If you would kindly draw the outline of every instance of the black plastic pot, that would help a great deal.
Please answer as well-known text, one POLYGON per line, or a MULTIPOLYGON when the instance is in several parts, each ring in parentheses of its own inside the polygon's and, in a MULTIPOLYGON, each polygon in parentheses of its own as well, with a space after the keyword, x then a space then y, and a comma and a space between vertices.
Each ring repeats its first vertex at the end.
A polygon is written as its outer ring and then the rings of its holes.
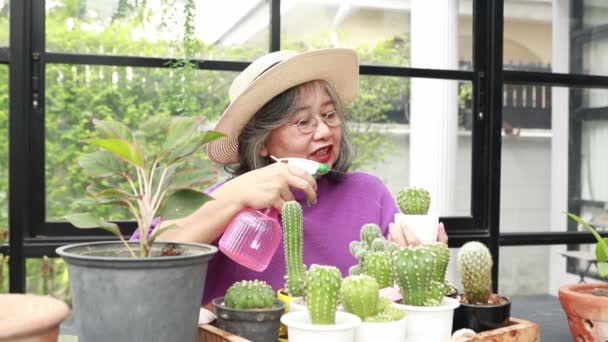
POLYGON ((231 333, 256 342, 276 342, 280 323, 280 318, 284 312, 285 307, 285 303, 277 299, 272 309, 260 309, 244 310, 229 308, 223 305, 223 297, 213 299, 212 303, 215 309, 215 313, 217 317, 217 327, 231 333))
POLYGON ((478 333, 484 331, 499 328, 508 325, 510 318, 511 301, 507 297, 501 296, 503 298, 507 300, 507 303, 501 304, 465 304, 461 303, 459 307, 454 311, 453 324, 453 331, 464 328, 471 329, 478 333))

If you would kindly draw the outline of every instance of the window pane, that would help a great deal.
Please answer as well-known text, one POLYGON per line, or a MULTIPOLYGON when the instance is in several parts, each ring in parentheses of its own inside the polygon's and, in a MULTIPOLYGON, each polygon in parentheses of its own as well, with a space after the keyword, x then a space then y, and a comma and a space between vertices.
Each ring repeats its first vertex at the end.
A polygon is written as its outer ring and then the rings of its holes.
POLYGON ((402 188, 409 185, 414 186, 436 187, 437 200, 432 203, 442 216, 470 216, 471 176, 471 140, 470 127, 465 127, 465 117, 470 116, 464 104, 460 107, 458 99, 458 88, 462 97, 466 98, 466 88, 470 89, 470 82, 369 76, 362 76, 360 82, 360 95, 350 108, 353 118, 351 127, 356 147, 354 168, 372 173, 379 177, 395 195, 402 188), (439 131, 436 124, 441 121, 452 128, 439 131), (432 143, 425 144, 426 133, 432 139, 432 143), (441 177, 432 170, 444 170, 441 177), (441 158, 427 158, 430 154, 441 158), (446 197, 441 202, 438 197, 446 197))
MULTIPOLYGON (((46 181, 47 219, 58 220, 64 215, 78 209, 90 211, 91 207, 78 207, 74 200, 84 197, 91 178, 81 170, 76 161, 78 156, 93 149, 80 143, 83 139, 93 136, 93 128, 91 122, 93 118, 119 121, 133 128, 139 126, 147 142, 159 142, 165 137, 141 126, 151 120, 178 114, 185 115, 204 115, 212 122, 222 113, 228 102, 227 89, 235 74, 231 72, 203 71, 194 70, 190 76, 183 77, 181 70, 78 65, 48 65, 46 77, 47 86, 46 95, 46 181), (182 85, 187 91, 180 95, 182 85)), ((128 212, 95 206, 96 213, 103 217, 118 220, 132 219, 128 212)), ((205 152, 200 152, 200 163, 208 164, 205 152)))
POLYGON ((466 69, 470 67, 472 52, 472 2, 462 2, 458 10, 457 1, 419 1, 413 9, 409 1, 353 3, 349 2, 297 0, 281 2, 282 17, 281 22, 281 45, 283 49, 305 50, 313 48, 343 47, 354 48, 360 53, 361 63, 406 66, 437 69, 466 69))
POLYGON ((62 258, 48 258, 26 258, 26 292, 29 293, 43 295, 48 295, 66 301, 71 307, 71 297, 69 285, 69 280, 67 268, 62 258))
POLYGON ((64 0, 46 2, 46 42, 48 51, 94 54, 131 55, 161 57, 178 57, 191 56, 195 58, 214 59, 251 59, 266 52, 268 47, 268 32, 267 28, 269 12, 267 3, 244 0, 212 1, 181 0, 165 1, 146 1, 138 2, 134 5, 128 1, 108 0, 92 0, 75 2, 64 0), (256 40, 249 40, 250 36, 256 34, 256 40), (254 15, 248 15, 252 11, 259 11, 254 15))
POLYGON ((542 71, 551 72, 603 75, 608 75, 608 63, 604 57, 608 51, 608 38, 605 33, 608 10, 608 3, 600 0, 566 1, 531 1, 505 0, 504 9, 504 68, 512 70, 542 71))
POLYGON ((608 200, 608 181, 605 176, 608 172, 604 148, 608 143, 608 89, 597 89, 550 87, 542 85, 518 85, 506 84, 504 88, 503 105, 503 119, 500 228, 502 232, 577 231, 576 225, 569 223, 564 212, 571 211, 584 216, 602 227, 608 226, 604 207, 608 200))
POLYGON ((10 0, 0 0, 0 47, 5 47, 9 45, 9 16, 10 0))

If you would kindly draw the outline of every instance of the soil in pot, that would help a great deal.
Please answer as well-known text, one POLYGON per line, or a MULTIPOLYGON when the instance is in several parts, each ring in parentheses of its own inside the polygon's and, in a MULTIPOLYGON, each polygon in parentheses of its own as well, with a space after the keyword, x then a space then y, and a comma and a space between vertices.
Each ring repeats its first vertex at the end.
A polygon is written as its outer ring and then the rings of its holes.
POLYGON ((283 315, 285 308, 285 303, 279 299, 275 300, 274 308, 266 309, 258 309, 244 310, 229 308, 223 305, 223 296, 212 301, 217 317, 217 326, 221 329, 256 342, 275 342, 279 335, 279 328, 281 315, 283 315))
POLYGON ((494 294, 490 298, 487 304, 470 304, 461 296, 457 296, 461 304, 454 312, 453 331, 465 328, 471 329, 478 333, 484 331, 499 328, 508 325, 510 316, 511 301, 506 297, 494 294))

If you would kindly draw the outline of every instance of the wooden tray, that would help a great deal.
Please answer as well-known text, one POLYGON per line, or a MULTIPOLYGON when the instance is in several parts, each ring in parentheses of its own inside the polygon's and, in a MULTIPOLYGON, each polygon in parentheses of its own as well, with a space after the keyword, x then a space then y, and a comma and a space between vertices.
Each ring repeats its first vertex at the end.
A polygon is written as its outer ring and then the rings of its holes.
MULTIPOLYGON (((484 332, 471 338, 466 342, 540 342, 540 326, 536 323, 511 317, 509 325, 505 327, 484 332)), ((199 325, 197 342, 250 342, 249 340, 229 333, 210 324, 199 325)))
POLYGON ((505 327, 491 330, 478 334, 466 341, 475 342, 540 342, 540 325, 533 322, 511 317, 509 325, 505 327))

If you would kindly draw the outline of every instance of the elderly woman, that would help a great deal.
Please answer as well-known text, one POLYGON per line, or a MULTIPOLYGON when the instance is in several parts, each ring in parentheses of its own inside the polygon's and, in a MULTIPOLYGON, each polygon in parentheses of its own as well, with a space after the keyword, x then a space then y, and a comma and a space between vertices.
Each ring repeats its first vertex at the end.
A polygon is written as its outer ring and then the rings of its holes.
MULTIPOLYGON (((311 205, 303 205, 304 231, 304 261, 308 266, 314 263, 335 265, 346 275, 348 268, 357 262, 349 253, 349 242, 359 239, 359 229, 363 224, 374 223, 379 225, 384 235, 400 244, 416 243, 416 239, 407 228, 396 225, 391 222, 398 209, 391 193, 377 177, 361 172, 349 172, 352 150, 345 124, 346 116, 345 108, 358 94, 358 58, 354 51, 347 49, 326 49, 300 53, 289 51, 274 52, 260 57, 235 78, 229 91, 231 101, 214 129, 227 135, 209 144, 208 153, 212 161, 223 165, 234 177, 211 186, 206 192, 215 199, 206 203, 190 216, 172 222, 179 227, 164 232, 159 239, 186 242, 217 243, 233 216, 245 208, 280 208, 287 201, 294 200, 311 205), (316 179, 300 167, 274 161, 272 157, 303 157, 326 164, 330 171, 316 179)), ((245 279, 263 279, 276 289, 282 287, 284 282, 285 262, 281 245, 264 272, 254 272, 234 262, 220 252, 210 261, 203 303, 222 295, 233 282, 245 279)), ((440 229, 440 240, 448 241, 444 231, 440 229)))

